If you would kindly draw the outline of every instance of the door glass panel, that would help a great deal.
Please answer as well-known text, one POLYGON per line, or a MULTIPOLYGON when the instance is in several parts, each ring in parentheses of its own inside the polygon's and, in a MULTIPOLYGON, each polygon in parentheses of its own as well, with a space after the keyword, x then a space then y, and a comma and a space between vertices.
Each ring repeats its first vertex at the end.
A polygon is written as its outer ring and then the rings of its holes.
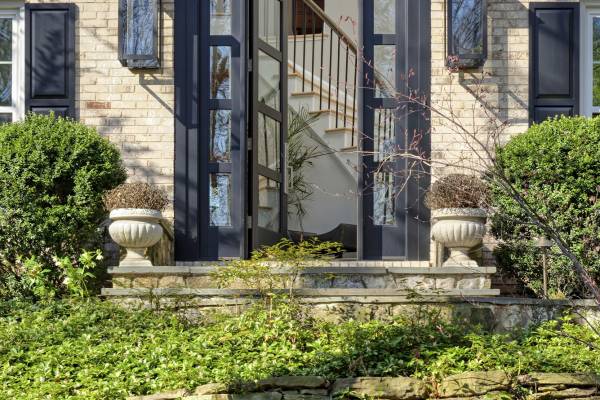
POLYGON ((259 0, 258 33, 260 39, 276 49, 280 51, 280 24, 281 2, 278 0, 259 0))
POLYGON ((259 175, 258 180, 258 199, 258 226, 273 231, 278 232, 280 227, 280 184, 275 181, 259 175))
POLYGON ((12 68, 11 64, 0 64, 0 106, 12 106, 12 68))
POLYGON ((258 101, 263 103, 276 110, 279 111, 280 107, 280 62, 274 59, 262 51, 259 51, 259 66, 258 101))
POLYGON ((378 162, 382 161, 386 161, 389 156, 393 154, 396 140, 395 139, 395 124, 394 111, 391 109, 374 109, 374 150, 374 161, 378 162))
POLYGON ((376 45, 374 48, 374 64, 375 86, 375 97, 384 98, 394 97, 396 84, 395 74, 396 76, 396 56, 395 58, 396 49, 396 45, 376 45))
POLYGON ((395 4, 396 0, 374 0, 374 34, 395 34, 395 19, 396 11, 395 4))
POLYGON ((231 191, 230 174, 210 174, 209 181, 209 201, 210 223, 211 226, 231 226, 231 191))
POLYGON ((231 48, 227 46, 210 46, 210 92, 211 99, 230 99, 231 97, 230 77, 231 65, 231 48))
POLYGON ((374 175, 373 202, 373 211, 374 225, 395 225, 395 198, 394 177, 392 173, 386 172, 376 172, 374 175))
POLYGON ((231 110, 212 110, 210 113, 210 162, 231 162, 231 110))
POLYGON ((465 55, 482 53, 483 48, 483 33, 482 16, 483 8, 481 4, 482 0, 463 0, 452 2, 452 32, 453 48, 457 55, 465 55))
POLYGON ((12 61, 12 19, 4 18, 0 20, 0 61, 12 61))
POLYGON ((210 35, 231 35, 231 27, 232 15, 231 0, 210 0, 210 35))
POLYGON ((280 172, 280 123, 277 121, 259 112, 258 117, 258 160, 259 164, 272 170, 280 172))

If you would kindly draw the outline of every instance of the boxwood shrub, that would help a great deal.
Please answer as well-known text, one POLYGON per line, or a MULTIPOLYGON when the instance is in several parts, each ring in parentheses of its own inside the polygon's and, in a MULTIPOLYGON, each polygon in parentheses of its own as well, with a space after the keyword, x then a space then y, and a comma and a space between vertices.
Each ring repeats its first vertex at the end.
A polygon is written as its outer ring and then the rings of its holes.
POLYGON ((99 237, 99 225, 105 216, 102 197, 105 192, 123 182, 126 176, 118 149, 103 138, 93 129, 73 120, 31 114, 22 122, 0 125, 0 258, 3 265, 4 282, 14 281, 15 276, 7 276, 9 270, 15 273, 14 266, 18 259, 35 258, 50 266, 54 264, 53 257, 69 256, 76 260, 83 248, 92 246, 99 237))
MULTIPOLYGON (((497 152, 497 160, 512 183, 529 203, 557 230, 596 280, 600 278, 600 156, 600 118, 562 117, 531 126, 527 132, 515 137, 497 152)), ((501 190, 495 187, 493 191, 493 203, 497 210, 492 221, 492 232, 505 242, 495 251, 502 271, 518 276, 535 292, 541 292, 541 260, 540 251, 534 247, 535 237, 541 233, 532 226, 519 206, 501 190)), ((549 259, 550 289, 555 295, 586 296, 585 292, 572 272, 567 259, 561 256, 557 248, 553 248, 549 259)))

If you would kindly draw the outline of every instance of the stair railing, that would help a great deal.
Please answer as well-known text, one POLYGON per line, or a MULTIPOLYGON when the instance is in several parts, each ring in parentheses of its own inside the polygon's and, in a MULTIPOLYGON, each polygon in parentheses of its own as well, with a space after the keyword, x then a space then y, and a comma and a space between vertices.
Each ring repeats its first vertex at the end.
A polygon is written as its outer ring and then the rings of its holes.
POLYGON ((314 0, 293 0, 292 6, 292 22, 291 26, 293 35, 292 64, 293 73, 301 73, 302 92, 308 91, 317 92, 319 97, 319 111, 329 110, 335 113, 335 128, 349 128, 352 134, 351 146, 356 146, 356 112, 357 102, 356 98, 358 61, 357 56, 357 46, 353 39, 330 17, 323 10, 314 0))

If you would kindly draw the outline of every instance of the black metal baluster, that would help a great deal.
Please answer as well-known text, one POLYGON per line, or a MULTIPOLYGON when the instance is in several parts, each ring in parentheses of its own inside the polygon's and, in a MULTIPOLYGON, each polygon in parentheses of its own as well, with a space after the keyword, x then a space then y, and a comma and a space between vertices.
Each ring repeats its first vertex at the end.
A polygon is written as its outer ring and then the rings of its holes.
POLYGON ((328 77, 329 81, 329 88, 328 105, 328 109, 331 109, 331 102, 332 92, 331 94, 332 86, 332 69, 333 71, 332 65, 333 43, 333 27, 330 27, 330 33, 329 54, 329 65, 328 63, 329 69, 328 77))
POLYGON ((346 45, 345 70, 344 89, 344 117, 343 119, 344 123, 343 127, 345 128, 347 124, 347 107, 348 85, 348 74, 349 54, 349 50, 347 44, 346 45))
POLYGON ((302 92, 306 91, 305 90, 305 84, 306 62, 306 17, 307 7, 305 3, 303 3, 303 29, 302 33, 303 39, 303 51, 302 72, 302 92))
POLYGON ((319 86, 319 110, 321 109, 322 105, 322 101, 323 81, 323 71, 324 65, 323 67, 324 45, 324 40, 325 42, 324 31, 325 21, 322 21, 323 25, 322 24, 321 35, 321 46, 320 59, 319 86))
POLYGON ((356 83, 357 77, 357 67, 358 69, 357 61, 358 55, 355 55, 354 62, 354 68, 353 91, 353 102, 352 125, 352 146, 356 145, 355 144, 355 131, 356 115, 357 101, 356 97, 357 89, 357 81, 356 83))
POLYGON ((316 20, 316 14, 313 10, 312 15, 312 47, 311 78, 311 91, 314 91, 314 80, 315 72, 314 68, 315 64, 315 42, 316 20))
POLYGON ((337 55, 337 65, 336 86, 336 116, 335 127, 337 128, 339 127, 338 123, 339 115, 339 93, 340 89, 339 85, 340 79, 340 52, 341 42, 341 38, 338 34, 337 55))
POLYGON ((297 24, 296 18, 297 12, 297 1, 299 0, 294 0, 292 4, 292 32, 294 37, 293 48, 293 73, 297 72, 296 71, 296 58, 297 38, 297 28, 296 24, 297 24))

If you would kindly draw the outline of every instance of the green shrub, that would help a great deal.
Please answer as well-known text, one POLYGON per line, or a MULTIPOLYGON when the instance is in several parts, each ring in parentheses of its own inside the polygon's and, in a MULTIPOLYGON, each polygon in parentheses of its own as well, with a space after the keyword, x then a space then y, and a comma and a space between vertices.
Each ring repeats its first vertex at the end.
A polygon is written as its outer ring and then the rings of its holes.
MULTIPOLYGON (((102 201, 103 192, 116 186, 125 180, 126 176, 118 150, 93 129, 72 120, 31 114, 22 122, 0 125, 0 249, 1 269, 6 281, 19 283, 19 259, 26 260, 32 258, 48 267, 52 266, 54 257, 69 257, 74 261, 78 258, 83 248, 97 248, 96 242, 99 238, 99 225, 106 216, 102 201)), ((52 273, 46 277, 58 286, 64 276, 52 273)))
POLYGON ((446 322, 435 313, 424 310, 415 315, 384 322, 329 322, 308 318, 296 309, 283 305, 270 311, 257 307, 237 316, 218 315, 196 323, 185 322, 168 313, 158 314, 148 310, 127 311, 109 303, 89 300, 84 302, 58 301, 46 304, 0 303, 0 391, 6 399, 123 399, 132 394, 148 394, 178 388, 190 388, 210 382, 232 384, 271 376, 294 375, 323 375, 331 379, 350 376, 398 376, 435 377, 471 370, 504 370, 512 373, 543 372, 600 372, 600 339, 590 328, 569 323, 547 323, 530 332, 510 336, 489 334, 474 330, 465 332, 464 323, 446 322))
POLYGON ((280 300, 287 301, 293 301, 293 289, 301 274, 304 269, 314 263, 325 265, 334 258, 334 256, 342 252, 342 244, 335 242, 321 242, 314 238, 305 240, 297 244, 288 239, 283 239, 273 245, 263 247, 253 251, 250 260, 231 260, 224 266, 218 268, 210 275, 220 287, 228 287, 235 283, 241 283, 246 287, 256 289, 267 306, 271 306, 273 299, 279 295, 281 290, 287 289, 288 293, 280 300), (288 273, 283 274, 273 269, 282 268, 283 265, 288 273))
MULTIPOLYGON (((600 277, 600 200, 600 118, 562 117, 533 126, 525 133, 514 138, 497 152, 497 160, 512 183, 531 206, 555 228, 597 281, 600 277)), ((505 272, 521 278, 535 291, 539 293, 541 286, 541 254, 533 246, 533 241, 540 233, 529 221, 526 215, 513 199, 498 188, 493 187, 493 204, 497 211, 492 219, 492 232, 505 242, 497 251, 500 268, 505 272)), ((549 259, 550 289, 556 294, 571 296, 585 296, 585 292, 571 271, 568 260, 560 255, 557 248, 553 248, 549 259)))

